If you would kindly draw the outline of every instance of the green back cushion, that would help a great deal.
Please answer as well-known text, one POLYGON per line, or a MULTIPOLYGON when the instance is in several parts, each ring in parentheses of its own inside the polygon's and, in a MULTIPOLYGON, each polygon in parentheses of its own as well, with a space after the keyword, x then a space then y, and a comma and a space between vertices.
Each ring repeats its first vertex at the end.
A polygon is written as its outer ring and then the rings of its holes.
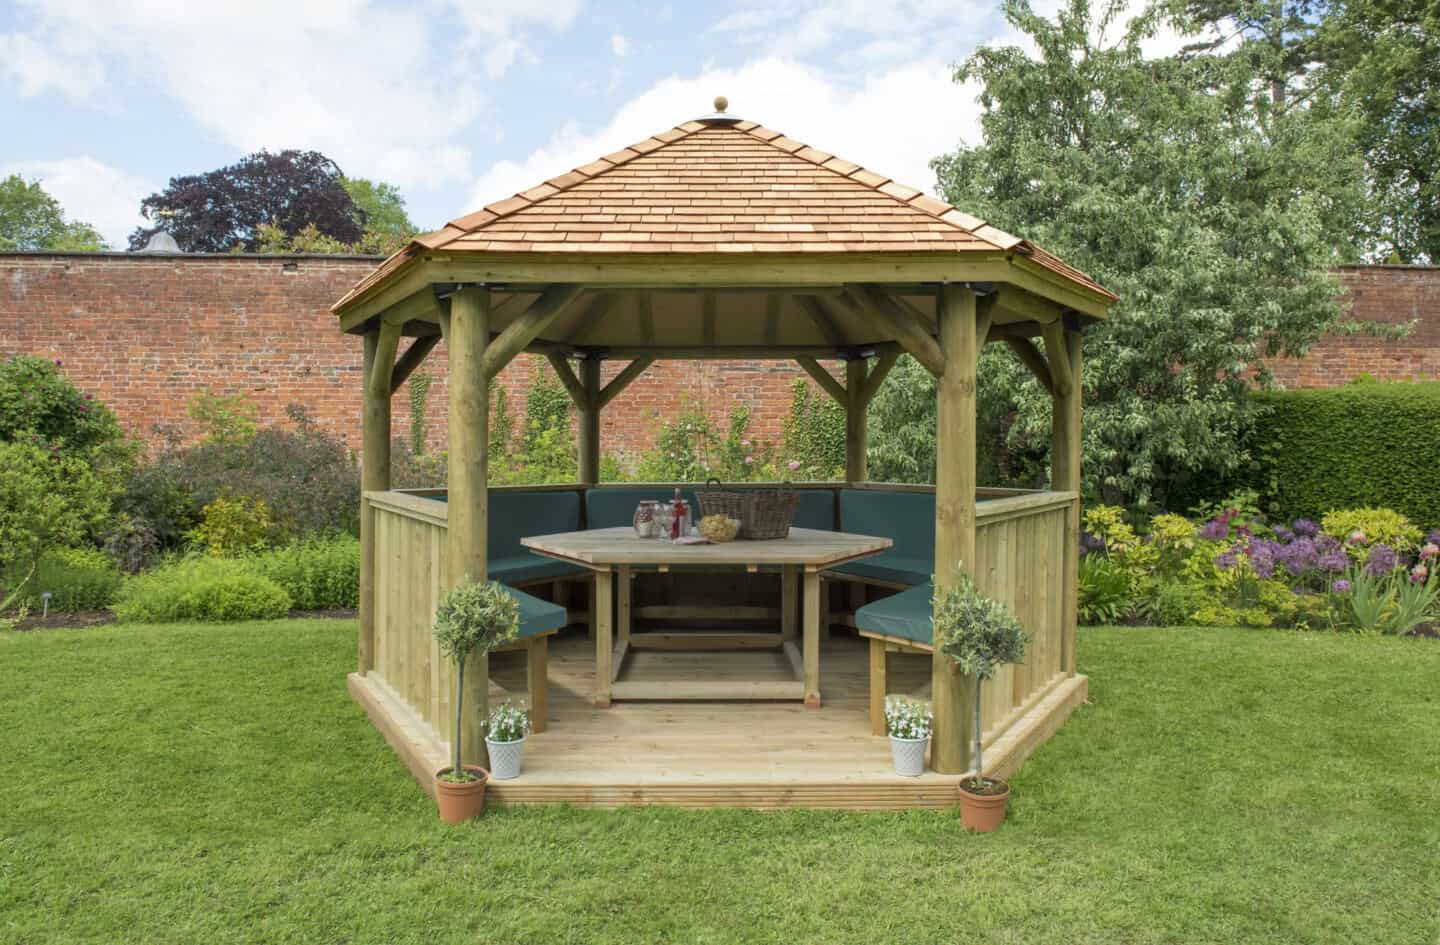
MULTIPOLYGON (((662 501, 673 501, 674 488, 616 487, 600 487, 586 490, 585 497, 586 529, 594 529, 632 525, 634 513, 640 501, 647 499, 662 501)), ((682 489, 682 498, 692 506, 694 519, 698 522, 699 510, 694 491, 690 489, 682 489)))
POLYGON ((519 543, 525 537, 580 530, 580 495, 576 491, 530 492, 496 492, 492 490, 489 503, 488 554, 492 560, 531 554, 519 543))
POLYGON ((893 548, 883 554, 902 558, 933 559, 935 544, 935 496, 928 492, 888 492, 842 488, 840 492, 840 529, 849 533, 891 538, 893 548))
POLYGON ((800 498, 792 524, 797 527, 831 531, 835 530, 835 495, 831 489, 809 489, 800 491, 800 498))

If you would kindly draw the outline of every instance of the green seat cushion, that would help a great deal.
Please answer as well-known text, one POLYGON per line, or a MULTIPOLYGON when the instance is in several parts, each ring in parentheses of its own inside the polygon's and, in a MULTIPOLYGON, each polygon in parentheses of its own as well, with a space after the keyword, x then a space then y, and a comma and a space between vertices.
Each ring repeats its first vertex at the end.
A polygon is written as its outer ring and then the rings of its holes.
POLYGON ((855 612, 855 623, 859 630, 907 640, 928 646, 933 646, 933 612, 932 607, 933 585, 927 582, 878 601, 863 606, 855 612))
POLYGON ((867 579, 906 584, 918 584, 929 580, 934 573, 935 521, 935 496, 928 492, 889 492, 876 490, 842 489, 839 497, 840 529, 848 533, 890 538, 894 545, 881 554, 838 566, 832 570, 867 579))
POLYGON ((521 555, 490 561, 488 566, 489 578, 512 586, 536 581, 551 580, 584 574, 586 569, 568 562, 549 558, 530 552, 521 555))
MULTIPOLYGON (((597 487, 585 491, 585 528, 594 529, 632 525, 636 509, 641 500, 673 501, 674 489, 635 487, 597 487)), ((692 514, 697 522, 699 507, 693 489, 682 489, 682 497, 693 510, 692 514)))
POLYGON ((566 607, 545 601, 513 588, 509 592, 518 600, 520 607, 520 617, 518 639, 526 639, 542 634, 559 630, 566 626, 568 621, 566 607))

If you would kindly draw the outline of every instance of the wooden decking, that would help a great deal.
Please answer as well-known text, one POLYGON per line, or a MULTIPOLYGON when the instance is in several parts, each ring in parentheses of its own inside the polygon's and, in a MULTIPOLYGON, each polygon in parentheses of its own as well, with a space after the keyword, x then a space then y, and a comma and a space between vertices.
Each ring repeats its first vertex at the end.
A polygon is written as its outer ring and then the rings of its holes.
MULTIPOLYGON (((491 783, 486 802, 502 804, 566 803, 603 807, 655 804, 688 807, 880 809, 954 805, 956 777, 927 773, 918 779, 894 776, 887 739, 869 735, 867 642, 839 632, 824 639, 821 710, 783 702, 668 703, 628 702, 597 710, 590 703, 595 646, 586 636, 570 631, 552 640, 550 660, 550 730, 530 737, 520 779, 491 783)), ((792 669, 781 651, 735 652, 637 651, 621 679, 651 681, 786 680, 792 669)), ((445 744, 377 675, 349 677, 350 690, 427 792, 432 771, 445 764, 445 744)), ((987 748, 986 772, 1007 776, 1085 700, 1086 678, 1056 675, 987 748)), ((930 678, 929 656, 893 653, 890 657, 891 692, 920 692, 930 678)), ((491 656, 492 681, 518 694, 525 688, 523 654, 504 653, 491 656)))

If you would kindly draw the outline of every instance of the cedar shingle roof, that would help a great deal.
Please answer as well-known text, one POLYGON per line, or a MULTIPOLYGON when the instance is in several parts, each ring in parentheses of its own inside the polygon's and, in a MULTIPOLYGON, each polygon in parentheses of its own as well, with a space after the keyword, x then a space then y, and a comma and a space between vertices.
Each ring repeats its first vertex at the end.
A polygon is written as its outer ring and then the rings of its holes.
POLYGON ((535 187, 453 221, 390 258, 338 303, 337 309, 418 252, 708 253, 814 252, 845 253, 1002 251, 1020 254, 1069 281, 1112 299, 1116 297, 1083 273, 1027 241, 1004 232, 931 196, 751 122, 711 124, 694 120, 572 170, 535 187))

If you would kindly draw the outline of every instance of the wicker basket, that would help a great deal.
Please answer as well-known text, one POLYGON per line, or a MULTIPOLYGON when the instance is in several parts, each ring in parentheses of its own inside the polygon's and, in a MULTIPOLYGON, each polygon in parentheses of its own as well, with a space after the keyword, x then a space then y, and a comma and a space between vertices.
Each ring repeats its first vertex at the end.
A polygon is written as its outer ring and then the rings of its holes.
POLYGON ((723 515, 741 522, 738 538, 748 540, 769 540, 787 537, 800 497, 798 492, 792 489, 724 490, 717 478, 706 482, 706 488, 695 491, 703 515, 723 515))

